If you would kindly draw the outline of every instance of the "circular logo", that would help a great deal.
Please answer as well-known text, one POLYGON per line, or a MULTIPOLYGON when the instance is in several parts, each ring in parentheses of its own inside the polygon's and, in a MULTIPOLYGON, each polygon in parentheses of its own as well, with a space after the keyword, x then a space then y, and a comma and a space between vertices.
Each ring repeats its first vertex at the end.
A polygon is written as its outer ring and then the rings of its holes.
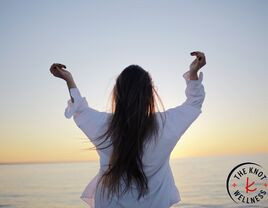
POLYGON ((236 203, 251 204, 255 204, 259 202, 264 199, 267 195, 268 189, 268 181, 267 176, 264 171, 262 167, 258 164, 250 162, 246 162, 241 164, 240 164, 233 168, 229 174, 227 178, 226 185, 227 191, 231 199, 236 203))

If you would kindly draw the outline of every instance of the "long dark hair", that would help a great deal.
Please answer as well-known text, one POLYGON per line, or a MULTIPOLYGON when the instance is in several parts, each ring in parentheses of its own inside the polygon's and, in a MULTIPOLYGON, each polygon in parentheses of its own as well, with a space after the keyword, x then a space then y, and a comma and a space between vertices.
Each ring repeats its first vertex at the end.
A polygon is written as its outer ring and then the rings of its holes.
POLYGON ((124 193, 130 188, 132 183, 135 183, 139 193, 138 199, 143 196, 148 192, 148 180, 143 169, 142 157, 144 152, 144 145, 151 138, 158 135, 159 127, 155 113, 157 108, 156 96, 163 107, 163 105, 154 87, 150 74, 141 67, 137 65, 131 65, 126 67, 117 78, 112 93, 112 115, 110 119, 108 127, 105 133, 97 139, 104 138, 104 140, 95 148, 104 149, 100 147, 105 141, 110 140, 110 144, 113 148, 109 163, 109 166, 99 180, 98 185, 101 185, 102 194, 107 191, 107 197, 109 198, 114 195, 120 196, 120 194, 124 193), (125 189, 121 191, 120 187, 121 179, 125 184, 125 189))

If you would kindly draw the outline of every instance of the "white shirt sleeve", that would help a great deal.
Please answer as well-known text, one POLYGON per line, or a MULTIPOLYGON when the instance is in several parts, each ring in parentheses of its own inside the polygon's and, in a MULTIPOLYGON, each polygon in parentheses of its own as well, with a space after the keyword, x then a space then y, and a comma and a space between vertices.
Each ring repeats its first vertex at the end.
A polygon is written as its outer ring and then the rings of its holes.
POLYGON ((165 139, 164 143, 166 147, 162 147, 167 149, 170 153, 182 135, 197 118, 200 114, 202 112, 201 108, 205 98, 205 94, 204 87, 202 83, 203 78, 203 74, 204 73, 200 72, 198 80, 189 80, 189 70, 183 76, 185 80, 187 85, 185 90, 186 100, 180 105, 176 107, 168 109, 165 113, 166 119, 165 125, 163 131, 163 138, 165 139))
POLYGON ((99 136, 100 136, 100 134, 104 132, 105 127, 104 124, 106 123, 107 119, 108 113, 104 112, 100 112, 88 106, 88 104, 86 98, 81 96, 80 92, 79 92, 78 88, 71 88, 70 90, 70 94, 74 101, 68 100, 66 109, 65 110, 65 117, 69 119, 70 119, 72 116, 76 124, 85 134, 91 141, 94 145, 98 145, 101 141, 97 140, 94 139, 99 136))
POLYGON ((200 114, 202 112, 201 110, 203 102, 204 102, 205 96, 204 86, 202 85, 203 77, 203 72, 200 72, 198 80, 190 80, 189 77, 189 71, 187 71, 183 76, 186 82, 187 86, 185 90, 185 93, 187 98, 183 105, 189 105, 196 108, 200 110, 200 114))

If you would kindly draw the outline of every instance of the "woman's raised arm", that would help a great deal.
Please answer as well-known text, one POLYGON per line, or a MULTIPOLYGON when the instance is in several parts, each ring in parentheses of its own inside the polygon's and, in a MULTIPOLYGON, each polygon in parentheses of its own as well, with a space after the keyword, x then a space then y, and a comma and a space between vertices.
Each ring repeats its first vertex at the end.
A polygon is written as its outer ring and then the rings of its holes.
POLYGON ((66 66, 62 64, 57 63, 53 63, 50 68, 50 72, 56 77, 57 77, 66 81, 68 88, 69 92, 72 102, 74 102, 74 98, 71 96, 70 89, 73 88, 77 88, 77 87, 75 83, 71 73, 70 72, 66 70, 66 66))
POLYGON ((184 133, 190 126, 198 117, 202 111, 201 110, 205 95, 204 87, 202 83, 203 77, 203 72, 200 73, 198 77, 198 72, 206 63, 205 57, 204 53, 195 51, 191 53, 192 56, 196 56, 196 59, 191 63, 190 68, 187 72, 183 74, 185 80, 187 85, 185 90, 186 98, 185 102, 173 108, 171 108, 164 112, 166 116, 165 129, 164 133, 168 139, 163 141, 164 149, 161 149, 162 153, 161 157, 166 158, 171 152, 175 146, 178 141, 184 133))

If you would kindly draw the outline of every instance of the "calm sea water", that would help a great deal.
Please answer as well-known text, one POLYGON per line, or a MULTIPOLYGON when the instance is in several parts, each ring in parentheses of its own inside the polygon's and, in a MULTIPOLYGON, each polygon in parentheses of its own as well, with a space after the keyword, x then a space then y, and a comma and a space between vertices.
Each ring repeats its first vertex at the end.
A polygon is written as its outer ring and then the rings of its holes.
MULTIPOLYGON (((22 164, 0 165, 0 207, 11 208, 81 208, 88 206, 79 198, 87 183, 96 175, 98 168, 98 162, 78 162, 76 163, 62 163, 40 164, 22 164)), ((234 203, 229 197, 225 187, 226 179, 229 173, 234 167, 240 163, 249 161, 259 163, 266 171, 268 175, 268 155, 264 155, 244 156, 208 157, 180 159, 172 160, 171 164, 177 186, 179 189, 182 201, 173 207, 186 208, 195 208, 200 207, 216 208, 251 207, 268 207, 268 195, 260 204, 253 206, 239 205, 234 203)))

